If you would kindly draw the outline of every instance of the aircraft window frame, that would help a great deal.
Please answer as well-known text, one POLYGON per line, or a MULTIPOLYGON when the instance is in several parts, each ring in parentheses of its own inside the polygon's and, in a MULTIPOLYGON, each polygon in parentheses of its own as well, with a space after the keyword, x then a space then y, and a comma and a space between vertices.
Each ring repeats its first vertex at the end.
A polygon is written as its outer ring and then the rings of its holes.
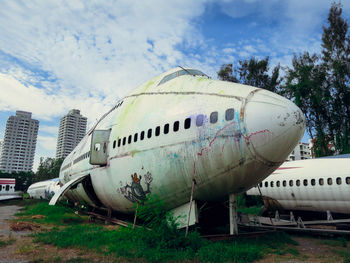
POLYGON ((234 119, 234 108, 230 108, 226 110, 225 113, 225 119, 226 121, 230 121, 234 119))
POLYGON ((124 137, 123 140, 122 145, 124 146, 126 143, 126 137, 124 137))
MULTIPOLYGON (((188 69, 186 70, 182 70, 186 72, 184 73, 190 73, 190 75, 197 76, 204 76, 208 77, 207 75, 202 72, 198 70, 192 69, 188 69)), ((181 69, 180 71, 178 71, 180 74, 181 69)), ((188 74, 183 74, 186 75, 188 74)))
POLYGON ((266 180, 265 185, 265 187, 268 187, 268 182, 266 180))
POLYGON ((287 181, 285 180, 284 179, 282 183, 283 187, 286 187, 287 185, 287 181))
POLYGON ((262 186, 263 188, 263 183, 261 181, 259 184, 260 189, 262 186))
POLYGON ((152 128, 148 129, 147 133, 147 137, 148 139, 152 137, 152 129, 150 129, 152 128))
POLYGON ((121 145, 121 139, 119 137, 118 142, 118 147, 122 146, 121 145))
POLYGON ((113 143, 113 150, 116 146, 116 140, 114 140, 113 143))
POLYGON ((163 79, 159 82, 158 86, 173 79, 177 77, 177 72, 173 72, 173 73, 167 75, 163 77, 163 79))
POLYGON ((191 126, 191 118, 189 117, 190 118, 186 118, 184 122, 184 129, 189 129, 191 126))
POLYGON ((324 180, 325 179, 321 178, 319 180, 319 185, 323 186, 324 184, 324 180))
POLYGON ((173 131, 175 132, 179 131, 179 125, 180 127, 179 122, 180 121, 175 121, 173 125, 173 131))
POLYGON ((182 69, 175 72, 169 74, 163 77, 163 79, 159 82, 158 86, 177 77, 184 75, 201 76, 205 76, 209 78, 207 75, 200 71, 199 70, 189 69, 183 70, 185 69, 182 69))
POLYGON ((308 186, 308 181, 309 180, 305 179, 304 178, 303 183, 304 186, 308 186))
POLYGON ((311 179, 311 185, 314 186, 315 186, 316 182, 316 180, 315 179, 311 179))
POLYGON ((134 136, 134 142, 137 142, 138 138, 138 133, 135 133, 134 136))
POLYGON ((215 111, 211 113, 210 116, 210 123, 213 124, 217 122, 218 120, 218 113, 219 112, 215 111))
POLYGON ((289 186, 292 187, 293 187, 293 180, 289 180, 289 186))
POLYGON ((196 121, 196 126, 199 127, 203 125, 204 121, 204 115, 203 114, 199 114, 198 116, 197 114, 196 121))
POLYGON ((345 178, 346 184, 350 184, 350 177, 347 177, 345 178))
POLYGON ((168 134, 169 133, 169 129, 170 125, 168 123, 164 125, 164 129, 163 130, 164 134, 168 134))
POLYGON ((271 181, 270 183, 270 187, 274 187, 274 181, 271 181))
POLYGON ((141 141, 144 140, 145 136, 143 135, 145 135, 145 131, 142 131, 140 134, 140 139, 141 141))
POLYGON ((129 135, 128 138, 128 144, 131 144, 132 140, 132 135, 129 135))
POLYGON ((159 136, 160 134, 160 126, 157 126, 155 130, 155 136, 159 136))
POLYGON ((341 185, 342 184, 342 180, 341 177, 337 177, 336 180, 337 185, 341 185))
POLYGON ((277 181, 276 183, 276 187, 280 187, 280 181, 277 181))
POLYGON ((11 186, 7 185, 6 184, 5 191, 9 191, 11 189, 9 187, 11 186))
POLYGON ((332 185, 333 183, 333 182, 332 178, 327 178, 327 183, 328 185, 332 185))
POLYGON ((300 187, 300 180, 298 180, 300 179, 296 180, 296 186, 300 187))

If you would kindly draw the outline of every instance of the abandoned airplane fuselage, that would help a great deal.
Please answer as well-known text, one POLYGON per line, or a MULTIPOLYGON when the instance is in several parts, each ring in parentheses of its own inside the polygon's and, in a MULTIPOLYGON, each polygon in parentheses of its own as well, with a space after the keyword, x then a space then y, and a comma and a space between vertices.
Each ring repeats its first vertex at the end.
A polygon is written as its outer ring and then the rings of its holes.
POLYGON ((265 90, 243 85, 210 79, 199 71, 179 68, 175 68, 143 84, 132 93, 119 101, 115 107, 102 117, 64 161, 60 173, 60 181, 63 186, 78 177, 83 179, 65 194, 72 201, 84 201, 94 206, 100 206, 127 213, 133 212, 133 203, 143 201, 147 194, 155 194, 163 200, 170 210, 190 201, 192 181, 196 182, 193 195, 195 200, 216 200, 226 198, 230 194, 243 192, 260 182, 281 165, 303 135, 305 127, 304 115, 294 103, 278 95, 265 90))

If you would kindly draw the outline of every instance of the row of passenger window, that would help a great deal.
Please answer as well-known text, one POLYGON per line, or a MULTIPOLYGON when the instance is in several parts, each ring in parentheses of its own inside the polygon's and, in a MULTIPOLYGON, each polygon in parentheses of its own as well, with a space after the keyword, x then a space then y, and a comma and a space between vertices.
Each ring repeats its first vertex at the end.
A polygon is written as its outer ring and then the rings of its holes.
POLYGON ((90 152, 89 151, 81 155, 73 161, 73 164, 75 164, 80 161, 89 157, 90 156, 90 152))
MULTIPOLYGON (((263 183, 262 182, 258 185, 261 187, 274 187, 274 183, 275 183, 274 181, 267 182, 267 181, 263 183)), ((283 187, 287 187, 287 181, 285 180, 281 181, 283 182, 277 181, 276 182, 276 188, 277 187, 281 187, 281 183, 283 187)), ((337 185, 341 185, 342 183, 343 182, 341 177, 337 177, 336 179, 336 183, 337 185)), ((325 184, 323 177, 318 180, 318 184, 322 186, 323 185, 325 184)), ((328 185, 332 185, 333 183, 333 179, 331 178, 327 178, 327 183, 328 185)), ((299 187, 301 184, 301 180, 297 179, 296 181, 295 179, 295 185, 299 187)), ((302 181, 304 186, 308 186, 309 180, 307 179, 305 179, 302 181)), ((317 185, 316 184, 316 180, 311 178, 310 183, 313 186, 317 185)), ((350 184, 350 177, 346 177, 345 180, 346 184, 350 184)), ((294 184, 294 180, 289 180, 289 186, 291 186, 291 188, 294 184)))
MULTIPOLYGON (((126 137, 120 138, 118 139, 118 143, 115 139, 113 142, 113 149, 117 147, 121 147, 123 145, 138 141, 138 139, 142 141, 146 138, 152 138, 153 129, 151 128, 146 131, 142 131, 140 134, 136 133, 134 135, 130 135, 126 137)), ((234 116, 234 108, 228 108, 225 113, 225 121, 229 121, 233 120, 234 116)), ((204 114, 198 114, 195 121, 197 127, 203 126, 204 121, 204 114)), ((210 114, 209 120, 211 124, 217 123, 218 119, 218 112, 216 111, 210 114)), ((191 126, 191 117, 184 119, 183 125, 184 129, 189 129, 191 126)), ((175 121, 172 126, 173 132, 178 132, 180 129, 180 121, 175 121)), ((165 135, 170 132, 170 124, 168 123, 163 126, 162 130, 165 135)), ((154 134, 157 138, 161 133, 161 127, 157 126, 154 130, 154 134)))
POLYGON ((67 169, 72 165, 70 161, 69 163, 61 168, 61 171, 63 171, 67 169))
POLYGON ((7 186, 3 185, 4 186, 0 185, 0 191, 4 190, 5 191, 10 191, 8 190, 13 189, 13 186, 5 185, 7 186))

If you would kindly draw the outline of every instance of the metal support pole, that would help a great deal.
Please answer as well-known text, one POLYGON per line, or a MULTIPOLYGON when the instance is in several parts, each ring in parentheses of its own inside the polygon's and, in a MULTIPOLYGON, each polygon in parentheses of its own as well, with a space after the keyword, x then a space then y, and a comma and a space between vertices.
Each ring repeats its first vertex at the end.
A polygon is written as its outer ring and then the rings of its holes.
POLYGON ((137 203, 137 204, 134 217, 133 226, 132 228, 134 229, 135 228, 137 216, 139 203, 137 203))
POLYGON ((230 224, 230 235, 238 235, 238 231, 237 216, 237 196, 234 194, 230 194, 229 197, 229 206, 230 224))
POLYGON ((185 237, 187 237, 188 233, 190 218, 191 211, 193 199, 194 191, 194 187, 196 183, 195 179, 193 179, 192 184, 191 194, 190 201, 190 205, 189 210, 187 223, 185 237))
MULTIPOLYGON (((263 200, 263 196, 259 185, 258 183, 257 187, 259 191, 260 196, 263 200)), ((272 219, 270 215, 269 216, 271 224, 271 225, 275 226, 275 224, 274 224, 272 219)), ((264 203, 265 205, 265 202, 264 203)))

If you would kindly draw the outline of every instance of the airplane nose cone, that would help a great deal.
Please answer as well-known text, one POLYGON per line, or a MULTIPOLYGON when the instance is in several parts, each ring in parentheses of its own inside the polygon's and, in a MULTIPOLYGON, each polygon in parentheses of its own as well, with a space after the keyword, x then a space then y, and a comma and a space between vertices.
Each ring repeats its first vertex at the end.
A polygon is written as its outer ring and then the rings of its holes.
POLYGON ((253 154, 259 159, 266 162, 274 162, 272 163, 284 162, 293 149, 303 136, 305 129, 305 120, 304 115, 300 109, 292 102, 283 97, 269 91, 260 89, 254 91, 254 92, 246 104, 244 109, 245 116, 246 134, 248 142, 253 154))

